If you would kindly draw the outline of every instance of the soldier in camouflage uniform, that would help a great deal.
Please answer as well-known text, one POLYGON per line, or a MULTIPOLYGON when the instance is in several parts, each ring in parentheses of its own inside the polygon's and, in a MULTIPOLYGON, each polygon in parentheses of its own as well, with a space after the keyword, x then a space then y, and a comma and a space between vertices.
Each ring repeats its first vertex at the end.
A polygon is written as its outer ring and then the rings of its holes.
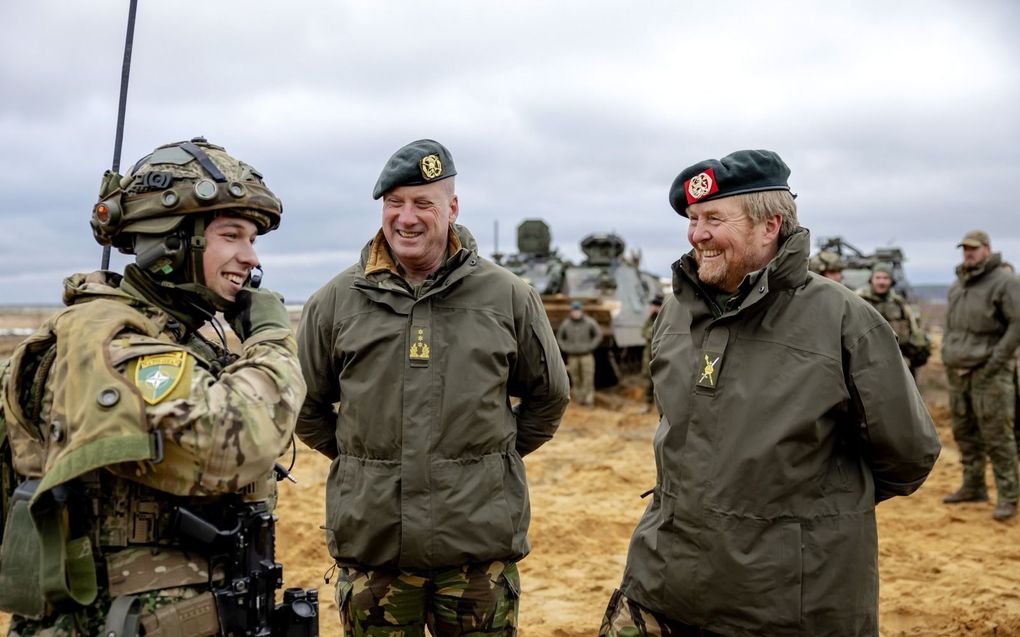
POLYGON ((843 281, 843 272, 845 265, 842 259, 838 253, 826 250, 824 250, 809 258, 809 270, 841 284, 843 281))
POLYGON ((470 231, 456 223, 460 205, 454 187, 455 166, 447 148, 432 140, 418 140, 398 150, 385 164, 372 196, 382 201, 382 228, 363 250, 360 261, 335 277, 307 301, 299 329, 299 354, 309 391, 296 428, 302 441, 332 459, 326 497, 326 544, 340 568, 336 598, 347 637, 365 635, 414 637, 428 630, 434 635, 515 635, 520 587, 516 562, 528 553, 529 496, 522 457, 551 439, 569 399, 567 376, 541 301, 533 288, 508 271, 480 257, 470 231))
MULTIPOLYGON (((9 500, 0 571, 0 607, 14 614, 9 635, 57 637, 136 634, 138 622, 147 635, 219 636, 222 624, 211 590, 218 584, 224 567, 210 564, 203 544, 187 532, 188 511, 209 529, 231 529, 241 506, 269 517, 274 462, 289 444, 304 390, 287 310, 278 296, 247 284, 259 262, 253 246, 256 237, 278 227, 283 207, 254 168, 228 155, 224 149, 198 138, 161 147, 139 161, 125 176, 107 172, 91 221, 96 240, 137 256, 122 275, 107 271, 73 275, 64 281, 64 309, 54 315, 15 352, 0 381, 3 428, 12 452, 4 472, 24 481, 9 500), (242 354, 228 352, 223 331, 213 319, 218 310, 225 314, 242 343, 242 354), (223 343, 217 344, 198 331, 210 320, 223 343)), ((272 605, 272 582, 264 599, 272 605)))
POLYGON ((562 321, 556 330, 556 337, 560 348, 567 357, 567 367, 575 399, 580 405, 590 407, 594 405, 594 386, 595 364, 594 352, 603 339, 602 331, 598 323, 584 312, 581 301, 572 301, 569 316, 562 321))
POLYGON ((945 331, 942 347, 942 357, 948 375, 953 435, 960 449, 963 468, 963 483, 960 489, 944 498, 947 504, 988 501, 985 481, 986 456, 991 460, 998 498, 992 517, 999 521, 1014 518, 1019 495, 1017 453, 1014 430, 1016 350, 1020 342, 1020 278, 1001 268, 1001 254, 992 252, 989 235, 979 229, 968 233, 957 247, 962 247, 964 260, 956 269, 957 279, 949 289, 945 331))
POLYGON ((874 307, 889 323, 896 335, 900 350, 912 375, 916 378, 917 369, 926 362, 930 354, 930 340, 926 332, 921 328, 917 315, 904 298, 894 290, 893 268, 889 263, 879 262, 872 267, 868 285, 857 290, 857 294, 874 307))

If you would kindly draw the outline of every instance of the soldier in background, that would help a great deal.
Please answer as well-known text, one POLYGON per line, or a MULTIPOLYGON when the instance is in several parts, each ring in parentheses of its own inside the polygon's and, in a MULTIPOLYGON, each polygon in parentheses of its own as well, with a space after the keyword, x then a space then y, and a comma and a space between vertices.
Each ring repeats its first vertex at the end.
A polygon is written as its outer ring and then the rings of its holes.
POLYGON ((957 280, 950 286, 942 353, 949 383, 953 434, 960 450, 963 467, 963 482, 960 489, 944 498, 944 503, 983 502, 988 500, 985 479, 986 456, 991 460, 997 492, 997 503, 992 518, 1002 521, 1014 517, 1020 490, 1015 432, 1016 384, 1016 353, 1020 340, 1020 278, 1001 268, 1001 254, 992 252, 989 234, 979 229, 967 233, 958 246, 963 249, 963 261, 956 269, 957 280))
POLYGON ((275 491, 274 462, 290 442, 304 388, 287 310, 277 294, 248 285, 259 262, 253 244, 257 236, 278 228, 283 207, 254 168, 228 155, 224 149, 199 138, 160 147, 139 161, 125 177, 107 172, 91 221, 96 240, 137 256, 121 275, 108 271, 72 275, 63 282, 65 305, 17 349, 2 376, 2 415, 6 420, 14 471, 23 481, 10 499, 0 572, 0 606, 12 613, 11 636, 134 635, 139 620, 146 634, 204 636, 268 629, 276 581, 271 544, 253 558, 269 562, 268 568, 244 573, 253 594, 234 598, 227 611, 246 615, 240 624, 225 617, 210 591, 220 583, 211 563, 214 537, 253 519, 257 529, 245 527, 228 541, 252 544, 262 540, 275 491), (222 310, 242 343, 242 354, 231 353, 213 315, 222 310), (221 339, 218 344, 198 331, 208 320, 221 339))
POLYGON ((843 275, 842 273, 845 268, 845 264, 838 253, 826 250, 824 250, 809 258, 809 270, 839 283, 843 283, 843 275))
POLYGON ((930 355, 931 349, 929 336, 921 327, 916 314, 903 297, 894 290, 893 266, 882 261, 873 265, 867 286, 858 289, 856 293, 873 306, 888 322, 895 332, 900 350, 912 374, 916 378, 917 369, 926 363, 930 355))
POLYGON ((433 140, 417 140, 396 151, 385 164, 372 194, 382 201, 382 227, 362 251, 361 258, 308 299, 299 329, 300 358, 309 390, 296 430, 305 443, 333 460, 326 492, 326 542, 339 567, 337 602, 346 636, 423 635, 427 626, 432 635, 515 635, 521 587, 516 562, 528 553, 529 495, 522 457, 551 439, 569 400, 567 376, 538 293, 519 277, 479 256, 472 234, 460 224, 454 162, 447 148, 433 140))
POLYGON ((567 368, 570 378, 575 400, 581 405, 590 407, 594 405, 594 383, 595 365, 594 352, 604 339, 598 322, 583 312, 583 304, 579 301, 572 301, 569 316, 561 322, 556 331, 556 337, 560 348, 567 357, 567 368))
POLYGON ((642 357, 642 373, 646 384, 644 413, 648 413, 652 411, 654 404, 654 390, 650 366, 653 330, 655 321, 659 315, 663 301, 663 295, 657 294, 651 301, 649 305, 649 315, 646 319, 642 327, 642 336, 645 341, 642 357))

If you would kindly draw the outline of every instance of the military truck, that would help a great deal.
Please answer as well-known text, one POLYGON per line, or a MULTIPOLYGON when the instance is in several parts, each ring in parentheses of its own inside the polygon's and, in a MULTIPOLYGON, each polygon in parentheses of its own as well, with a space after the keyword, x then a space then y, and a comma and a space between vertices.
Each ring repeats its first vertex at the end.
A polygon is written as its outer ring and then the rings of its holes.
POLYGON ((493 256, 497 262, 527 281, 539 292, 554 331, 569 314, 571 302, 577 300, 582 302, 586 313, 598 322, 603 332, 602 344, 595 353, 596 363, 596 386, 604 387, 616 384, 623 373, 640 372, 641 356, 644 345, 641 329, 648 314, 651 299, 662 292, 660 281, 655 275, 640 270, 640 254, 625 255, 626 244, 618 235, 610 233, 595 233, 582 238, 581 249, 586 259, 578 266, 560 256, 557 250, 552 247, 549 226, 539 218, 522 221, 517 230, 517 254, 493 256))
POLYGON ((820 251, 827 251, 839 254, 844 263, 843 283, 854 290, 868 285, 872 266, 880 261, 892 264, 894 283, 893 289, 913 305, 918 304, 918 299, 905 274, 902 263, 906 260, 902 248, 894 246, 880 247, 868 255, 839 236, 820 238, 817 242, 820 251))

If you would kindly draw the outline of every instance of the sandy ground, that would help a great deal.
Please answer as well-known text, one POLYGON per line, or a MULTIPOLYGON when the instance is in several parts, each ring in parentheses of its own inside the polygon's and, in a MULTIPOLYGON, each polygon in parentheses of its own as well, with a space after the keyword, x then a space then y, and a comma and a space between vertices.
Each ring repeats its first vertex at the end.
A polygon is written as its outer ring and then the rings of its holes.
MULTIPOLYGON (((609 596, 622 574, 629 537, 646 503, 638 496, 655 483, 651 441, 657 423, 654 416, 641 413, 641 389, 632 383, 598 394, 595 409, 569 408, 555 439, 526 459, 532 497, 532 554, 521 563, 523 595, 520 623, 522 637, 567 637, 595 635, 609 596)), ((879 507, 882 636, 1020 635, 1020 522, 996 523, 991 518, 992 504, 943 505, 940 497, 958 487, 960 476, 959 456, 950 434, 944 376, 936 354, 919 380, 945 447, 927 483, 914 496, 887 501, 879 507)), ((285 567, 286 586, 320 587, 323 636, 341 634, 331 587, 322 580, 330 565, 320 528, 324 518, 323 493, 329 464, 323 457, 301 447, 294 474, 299 484, 281 483, 277 552, 285 567)), ((0 614, 0 630, 6 629, 6 618, 0 614)))

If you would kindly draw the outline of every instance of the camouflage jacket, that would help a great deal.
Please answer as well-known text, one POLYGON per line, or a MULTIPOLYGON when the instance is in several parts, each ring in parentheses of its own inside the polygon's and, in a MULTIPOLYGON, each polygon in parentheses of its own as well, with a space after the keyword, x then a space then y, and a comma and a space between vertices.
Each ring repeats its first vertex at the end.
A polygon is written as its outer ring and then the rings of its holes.
POLYGON ((560 349, 567 354, 591 354, 599 345, 603 339, 602 331, 598 323, 588 315, 582 314, 581 318, 576 320, 569 316, 562 321, 555 332, 560 349))
POLYGON ((327 543, 332 556, 341 563, 372 566, 394 565, 406 568, 442 568, 473 562, 518 559, 528 552, 529 499, 522 457, 551 438, 569 400, 567 375, 539 297, 527 283, 477 255, 474 241, 466 228, 454 226, 446 263, 416 291, 400 276, 381 232, 363 250, 360 262, 338 275, 310 298, 304 309, 298 337, 300 358, 309 390, 297 424, 297 435, 308 445, 334 459, 327 485, 327 543), (520 397, 520 404, 511 408, 511 397, 520 397))
POLYGON ((930 350, 928 337, 920 325, 916 314, 904 298, 891 289, 884 295, 876 294, 869 285, 859 288, 856 293, 874 307, 888 322, 896 335, 901 352, 909 359, 913 359, 918 349, 930 350))
POLYGON ((690 253, 674 264, 673 293, 667 297, 654 329, 651 364, 656 402, 663 413, 653 444, 658 476, 652 499, 631 540, 622 588, 627 597, 670 618, 727 635, 878 635, 878 583, 875 502, 915 491, 927 477, 941 448, 934 426, 899 353, 889 323, 848 288, 807 270, 809 232, 801 229, 788 238, 768 266, 745 277, 740 294, 721 308, 698 279, 697 266, 690 253))
POLYGON ((186 341, 184 331, 176 321, 120 283, 120 276, 109 272, 75 275, 65 280, 65 308, 50 318, 16 350, 0 391, 16 470, 24 477, 42 479, 36 495, 66 483, 83 495, 82 518, 71 523, 86 532, 111 579, 99 585, 115 595, 209 581, 208 573, 194 566, 197 557, 169 552, 155 558, 150 545, 172 546, 176 540, 166 531, 174 504, 217 509, 217 499, 230 493, 265 499, 274 462, 289 443, 304 389, 291 330, 264 330, 245 340, 243 354, 220 371, 211 359, 214 349, 193 336, 186 341), (144 554, 159 563, 161 576, 133 571, 128 567, 144 554))
POLYGON ((1001 255, 995 252, 984 263, 973 269, 957 266, 957 279, 949 288, 945 330, 942 345, 942 359, 947 368, 974 368, 988 364, 998 367, 1004 365, 1015 356, 1020 340, 1020 277, 1001 268, 1001 255))

